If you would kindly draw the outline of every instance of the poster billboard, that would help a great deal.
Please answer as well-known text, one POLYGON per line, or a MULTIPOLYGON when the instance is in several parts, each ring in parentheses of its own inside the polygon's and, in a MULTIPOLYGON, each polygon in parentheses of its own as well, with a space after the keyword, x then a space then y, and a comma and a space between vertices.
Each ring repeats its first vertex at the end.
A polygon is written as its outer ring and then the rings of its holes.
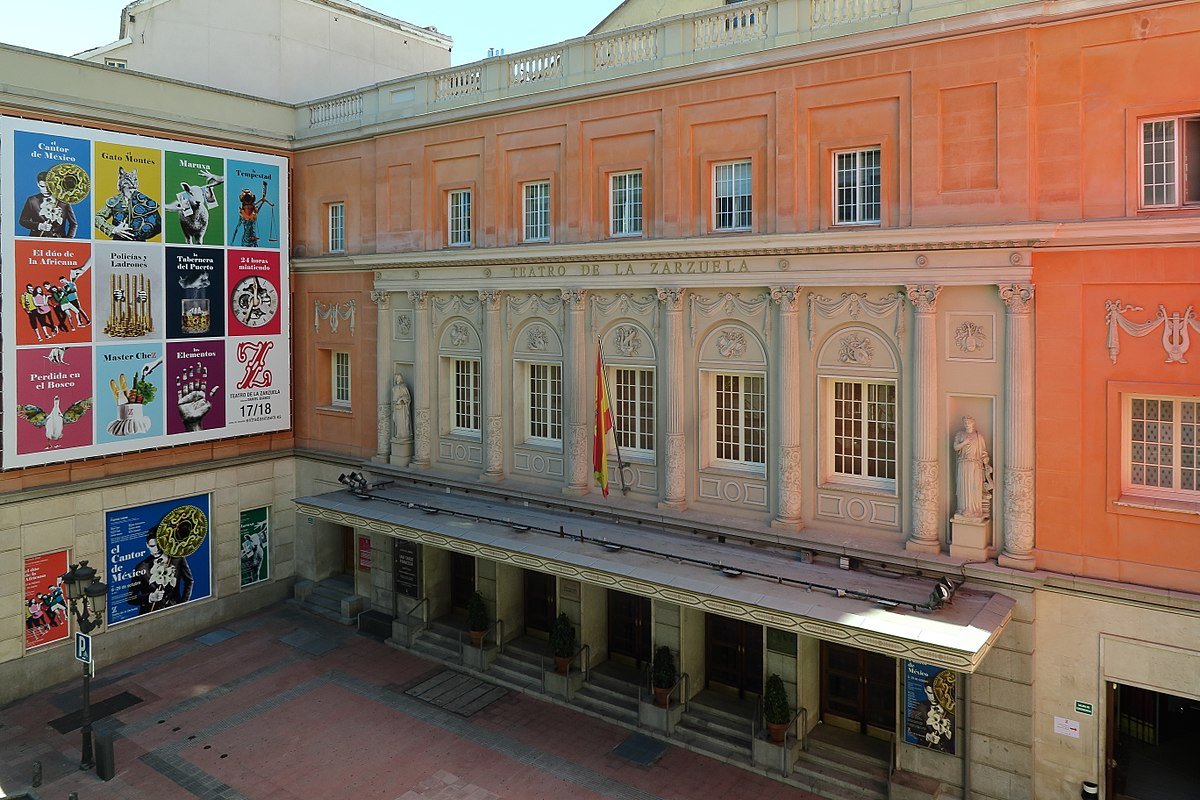
POLYGON ((240 585, 243 587, 270 579, 270 548, 269 507, 264 507, 240 512, 240 585))
POLYGON ((949 754, 956 754, 956 673, 952 670, 911 661, 904 661, 904 741, 949 754))
POLYGON ((28 557, 24 561, 24 581, 23 612, 25 616, 25 647, 31 649, 66 640, 70 635, 69 615, 60 579, 68 570, 68 553, 64 550, 28 557))
POLYGON ((163 501, 106 513, 106 539, 108 591, 107 624, 112 625, 209 597, 212 591, 210 503, 207 494, 180 499, 163 501))
POLYGON ((3 265, 3 348, 4 402, 3 467, 14 468, 290 428, 290 354, 287 252, 287 160, 280 157, 143 136, 0 116, 0 261, 3 265))

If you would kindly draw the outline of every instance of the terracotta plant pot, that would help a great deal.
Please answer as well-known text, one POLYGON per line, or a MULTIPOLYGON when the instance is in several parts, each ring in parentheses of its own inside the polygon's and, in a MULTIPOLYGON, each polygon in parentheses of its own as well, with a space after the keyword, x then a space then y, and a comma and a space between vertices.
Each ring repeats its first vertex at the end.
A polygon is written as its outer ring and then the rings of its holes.
POLYGON ((571 657, 566 657, 554 656, 555 666, 555 671, 559 674, 565 675, 570 673, 571 657))
POLYGON ((786 723, 772 723, 768 722, 767 727, 770 741, 775 744, 783 744, 785 743, 789 725, 786 723))
POLYGON ((486 631, 469 631, 470 641, 472 646, 478 649, 482 649, 484 636, 485 638, 486 631))
POLYGON ((665 688, 654 687, 655 705, 662 708, 668 708, 671 689, 665 688))

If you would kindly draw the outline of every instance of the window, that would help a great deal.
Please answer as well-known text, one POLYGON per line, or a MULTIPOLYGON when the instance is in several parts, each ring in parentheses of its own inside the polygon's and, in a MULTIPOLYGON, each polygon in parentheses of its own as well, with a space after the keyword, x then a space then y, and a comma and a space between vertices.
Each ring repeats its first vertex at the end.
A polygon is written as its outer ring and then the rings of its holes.
POLYGON ((335 351, 333 355, 332 386, 332 405, 342 407, 349 407, 351 403, 351 368, 349 352, 341 351, 335 351))
POLYGON ((879 224, 881 217, 880 148, 870 148, 862 150, 835 153, 835 204, 837 224, 879 224))
POLYGON ((480 361, 472 359, 454 359, 453 364, 454 396, 453 427, 454 432, 463 433, 477 433, 481 430, 480 415, 480 361))
POLYGON ((1200 399, 1134 396, 1127 399, 1126 472, 1125 486, 1136 493, 1192 501, 1200 501, 1200 399))
POLYGON ((524 232, 523 241, 528 242, 550 241, 550 182, 526 183, 523 188, 523 226, 524 232))
POLYGON ((472 242, 472 196, 470 190, 457 190, 449 192, 448 200, 448 245, 453 246, 470 246, 472 242))
POLYGON ((528 393, 529 413, 527 426, 528 440, 559 444, 562 438, 562 384, 561 365, 557 364, 533 363, 528 366, 528 393))
POLYGON ((1141 123, 1142 204, 1146 207, 1173 207, 1185 204, 1200 203, 1200 117, 1151 120, 1141 123))
POLYGON ((716 374, 714 379, 716 424, 715 433, 716 459, 723 462, 759 466, 766 463, 766 412, 765 377, 760 375, 716 374))
POLYGON ((845 380, 835 379, 827 383, 826 409, 829 419, 829 458, 828 471, 836 479, 848 479, 853 482, 894 489, 897 467, 896 387, 894 383, 845 380))
POLYGON ((719 231, 750 230, 752 222, 752 194, 751 161, 742 161, 714 165, 714 229, 719 231))
POLYGON ((618 447, 623 451, 652 455, 655 447, 655 374, 653 370, 619 367, 614 369, 614 433, 618 447))
POLYGON ((127 69, 127 60, 111 58, 105 58, 104 65, 118 69, 127 69))
POLYGON ((641 235, 643 229, 642 178, 641 170, 611 175, 611 221, 610 230, 613 237, 641 235))
POLYGON ((329 203, 328 210, 328 239, 329 251, 333 253, 345 252, 345 213, 344 202, 329 203))

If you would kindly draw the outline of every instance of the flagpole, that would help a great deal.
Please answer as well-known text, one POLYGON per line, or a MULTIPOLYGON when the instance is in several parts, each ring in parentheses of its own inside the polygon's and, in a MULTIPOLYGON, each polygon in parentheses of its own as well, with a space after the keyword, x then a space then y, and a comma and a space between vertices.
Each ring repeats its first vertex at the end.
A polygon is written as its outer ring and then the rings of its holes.
MULTIPOLYGON (((619 438, 616 433, 614 420, 614 443, 618 460, 618 470, 620 477, 622 491, 623 495, 627 495, 629 491, 624 474, 624 468, 626 464, 623 459, 619 442, 619 438)), ((602 337, 598 336, 597 340, 598 344, 598 352, 601 364, 601 376, 603 380, 606 399, 611 414, 612 405, 611 400, 611 393, 608 386, 607 373, 604 367, 602 348, 602 337)))

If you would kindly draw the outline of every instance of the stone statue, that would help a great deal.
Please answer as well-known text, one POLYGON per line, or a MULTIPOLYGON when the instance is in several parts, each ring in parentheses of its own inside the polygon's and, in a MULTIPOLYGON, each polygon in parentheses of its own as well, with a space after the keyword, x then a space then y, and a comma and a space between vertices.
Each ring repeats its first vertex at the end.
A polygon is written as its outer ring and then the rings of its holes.
POLYGON ((411 403, 411 395, 401 372, 397 371, 394 376, 391 395, 392 407, 393 438, 400 441, 412 439, 412 431, 410 407, 411 403))
POLYGON ((963 416, 963 429, 955 434, 953 446, 957 456, 956 495, 957 508, 956 517, 982 521, 987 516, 985 510, 987 488, 990 483, 990 461, 983 435, 976 430, 976 420, 971 416, 963 416))

